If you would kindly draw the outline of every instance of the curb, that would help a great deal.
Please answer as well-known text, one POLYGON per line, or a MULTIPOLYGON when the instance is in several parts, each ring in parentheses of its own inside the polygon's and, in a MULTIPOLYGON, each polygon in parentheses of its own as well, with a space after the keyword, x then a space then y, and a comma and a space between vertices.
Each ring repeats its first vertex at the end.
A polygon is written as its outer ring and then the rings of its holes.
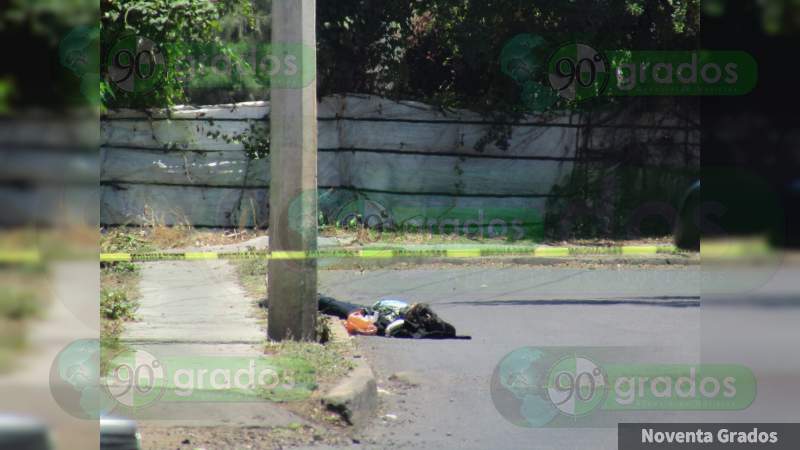
MULTIPOLYGON (((345 422, 354 427, 359 428, 371 420, 378 408, 377 382, 373 371, 363 358, 358 358, 356 362, 356 366, 344 379, 322 396, 321 401, 326 408, 339 414, 345 422)), ((348 334, 340 320, 336 319, 332 326, 334 339, 350 339, 348 334)))

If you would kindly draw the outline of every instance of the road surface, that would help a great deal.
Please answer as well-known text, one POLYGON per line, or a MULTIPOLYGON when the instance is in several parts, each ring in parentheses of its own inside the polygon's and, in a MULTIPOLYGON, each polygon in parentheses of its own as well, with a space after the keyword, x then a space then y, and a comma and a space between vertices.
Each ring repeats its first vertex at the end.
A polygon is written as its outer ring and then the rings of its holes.
POLYGON ((788 422, 800 420, 800 393, 796 381, 800 375, 800 351, 797 347, 800 304, 795 294, 800 265, 783 263, 765 267, 732 269, 710 265, 680 268, 629 268, 603 269, 514 267, 509 269, 480 267, 371 271, 321 271, 321 293, 367 305, 384 296, 398 296, 414 302, 429 302, 440 316, 454 324, 460 334, 472 335, 472 341, 412 341, 360 336, 357 341, 375 370, 379 381, 382 408, 370 428, 363 431, 358 448, 433 448, 617 449, 617 428, 526 428, 512 425, 495 409, 490 392, 490 381, 496 366, 506 354, 521 347, 574 346, 621 346, 654 351, 651 362, 692 364, 731 363, 751 368, 758 386, 754 402, 744 410, 687 412, 683 411, 626 413, 621 421, 716 422, 788 422), (390 374, 409 371, 416 375, 419 386, 411 387, 389 380, 390 374))
POLYGON ((362 445, 366 448, 551 448, 555 449, 616 448, 616 429, 538 429, 517 427, 506 421, 494 407, 490 393, 490 380, 495 367, 506 354, 520 347, 573 346, 641 346, 662 348, 659 358, 689 363, 699 360, 700 317, 700 269, 696 266, 680 269, 601 269, 521 267, 507 268, 489 268, 483 267, 371 271, 322 271, 320 291, 325 294, 367 305, 384 296, 397 296, 413 302, 428 302, 441 317, 455 325, 459 333, 471 335, 471 341, 412 341, 370 337, 358 338, 359 344, 378 375, 382 402, 380 416, 364 434, 362 445), (415 372, 420 380, 418 387, 405 388, 388 380, 390 375, 404 371, 415 372))

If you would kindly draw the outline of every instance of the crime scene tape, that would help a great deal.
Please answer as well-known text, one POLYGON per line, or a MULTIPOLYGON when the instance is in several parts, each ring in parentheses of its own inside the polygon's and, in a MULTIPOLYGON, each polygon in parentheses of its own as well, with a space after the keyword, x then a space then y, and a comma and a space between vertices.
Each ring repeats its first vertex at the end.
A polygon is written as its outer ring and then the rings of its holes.
POLYGON ((0 264, 35 264, 41 262, 42 256, 38 250, 4 250, 0 252, 0 264))
POLYGON ((257 259, 276 260, 294 260, 339 258, 362 259, 423 258, 476 258, 500 256, 537 257, 563 257, 585 255, 610 255, 641 256, 661 254, 676 254, 682 252, 673 246, 627 246, 605 247, 557 247, 542 246, 525 248, 515 247, 469 248, 443 249, 325 249, 311 252, 293 251, 280 252, 258 251, 234 252, 174 252, 130 253, 102 253, 99 260, 106 263, 119 262, 233 260, 257 259))

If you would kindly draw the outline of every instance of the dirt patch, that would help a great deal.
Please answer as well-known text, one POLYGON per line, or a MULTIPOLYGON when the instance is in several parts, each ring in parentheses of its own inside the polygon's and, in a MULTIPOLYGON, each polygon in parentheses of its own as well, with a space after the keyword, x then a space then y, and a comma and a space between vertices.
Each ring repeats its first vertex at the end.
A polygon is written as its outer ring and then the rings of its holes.
POLYGON ((297 424, 284 427, 264 428, 216 427, 175 427, 167 428, 144 426, 140 428, 143 450, 158 449, 260 449, 280 449, 305 445, 322 445, 339 446, 352 444, 353 440, 341 433, 321 427, 297 424))
POLYGON ((101 227, 101 251, 107 253, 130 253, 166 250, 189 247, 203 247, 241 243, 267 234, 264 230, 236 229, 200 229, 187 225, 170 226, 155 224, 135 227, 101 227))

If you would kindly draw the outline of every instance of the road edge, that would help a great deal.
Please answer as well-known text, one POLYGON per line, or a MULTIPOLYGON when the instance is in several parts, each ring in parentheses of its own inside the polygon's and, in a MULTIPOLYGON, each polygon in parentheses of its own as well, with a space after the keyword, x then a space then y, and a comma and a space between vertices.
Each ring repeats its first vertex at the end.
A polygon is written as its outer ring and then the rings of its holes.
MULTIPOLYGON (((355 367, 340 381, 323 395, 321 399, 322 404, 330 411, 337 413, 347 424, 356 428, 361 428, 373 418, 378 406, 377 380, 372 369, 364 358, 354 358, 355 367)), ((332 320, 332 338, 335 340, 350 339, 348 334, 340 320, 332 320)))

